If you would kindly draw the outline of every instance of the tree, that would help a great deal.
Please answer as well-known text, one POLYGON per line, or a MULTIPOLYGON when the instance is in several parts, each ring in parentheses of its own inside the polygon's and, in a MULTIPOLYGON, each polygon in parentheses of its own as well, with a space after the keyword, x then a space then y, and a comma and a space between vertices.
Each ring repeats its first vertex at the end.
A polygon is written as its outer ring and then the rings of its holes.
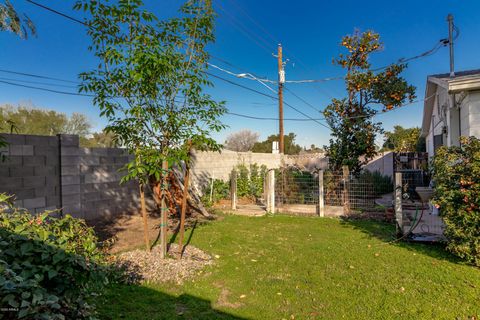
POLYGON ((27 39, 29 34, 36 36, 36 30, 35 26, 29 17, 25 14, 21 17, 10 2, 11 1, 6 0, 4 4, 0 4, 0 31, 4 31, 11 32, 18 36, 22 39, 27 39))
POLYGON ((361 33, 357 31, 352 35, 343 36, 341 45, 348 50, 348 54, 341 54, 334 62, 347 70, 345 81, 348 98, 340 99, 333 99, 331 104, 325 108, 324 115, 328 124, 332 131, 329 146, 325 146, 330 165, 333 170, 340 170, 345 164, 353 173, 359 173, 362 165, 370 160, 376 154, 375 143, 376 135, 383 132, 381 124, 373 121, 373 117, 380 111, 384 112, 399 107, 407 101, 412 101, 415 97, 415 87, 410 85, 399 75, 406 68, 406 64, 392 64, 378 72, 372 69, 369 60, 370 55, 381 50, 382 45, 379 39, 379 35, 371 31, 361 33))
POLYGON ((89 133, 91 129, 91 125, 88 120, 88 119, 85 115, 78 113, 72 113, 71 117, 68 120, 65 127, 65 131, 66 133, 78 135, 83 137, 89 134, 89 133))
POLYGON ((226 149, 239 152, 244 152, 251 151, 254 145, 254 144, 258 142, 259 134, 246 129, 230 134, 227 138, 225 145, 226 149))
MULTIPOLYGON (((264 141, 255 143, 252 149, 252 152, 261 153, 272 153, 272 142, 279 141, 279 134, 275 135, 271 135, 264 141)), ((284 135, 284 153, 290 155, 294 154, 298 154, 303 148, 299 145, 295 144, 295 140, 296 136, 294 133, 289 133, 288 135, 284 135)))
MULTIPOLYGON (((59 113, 55 111, 32 108, 20 107, 14 107, 7 105, 0 108, 0 122, 10 121, 15 124, 15 132, 21 134, 45 135, 68 134, 77 134, 81 137, 85 137, 89 133, 91 126, 86 116, 81 114, 75 113, 70 117, 63 113, 59 113)), ((0 131, 6 133, 10 133, 9 128, 4 126, 0 131)))
MULTIPOLYGON (((116 135, 120 141, 135 157, 128 165, 126 174, 122 180, 138 180, 142 197, 145 184, 152 182, 156 202, 162 206, 161 239, 161 252, 165 257, 166 245, 166 209, 164 205, 167 189, 168 167, 184 161, 189 162, 190 140, 192 146, 198 149, 220 150, 220 145, 209 135, 224 128, 218 119, 226 110, 223 103, 215 102, 204 90, 210 83, 205 72, 209 56, 205 47, 214 40, 214 13, 210 0, 188 0, 180 7, 180 17, 160 20, 152 13, 142 9, 142 0, 121 1, 114 4, 85 0, 76 2, 75 8, 85 10, 89 17, 86 23, 90 27, 86 30, 92 41, 90 48, 99 61, 98 68, 81 74, 82 83, 79 91, 94 93, 93 100, 109 123, 106 129, 116 135)), ((147 213, 142 208, 145 224, 147 213)))
POLYGON ((404 128, 401 126, 397 125, 392 132, 388 131, 385 132, 384 135, 386 139, 382 146, 383 150, 391 150, 397 152, 425 152, 425 140, 420 137, 421 129, 417 127, 411 128, 404 128))
POLYGON ((107 148, 113 148, 118 147, 120 146, 114 133, 103 130, 102 132, 97 132, 93 133, 91 137, 87 138, 87 137, 80 138, 80 145, 84 147, 88 147, 90 148, 94 147, 107 148))

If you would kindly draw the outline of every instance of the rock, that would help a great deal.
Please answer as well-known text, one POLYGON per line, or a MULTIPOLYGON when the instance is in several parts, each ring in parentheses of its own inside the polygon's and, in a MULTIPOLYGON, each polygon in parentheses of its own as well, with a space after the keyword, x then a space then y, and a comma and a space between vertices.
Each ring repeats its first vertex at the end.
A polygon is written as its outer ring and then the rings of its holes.
POLYGON ((168 256, 164 259, 160 259, 160 247, 156 246, 149 252, 139 249, 123 253, 116 257, 116 264, 125 270, 128 277, 128 281, 132 283, 145 282, 174 282, 180 285, 184 280, 191 279, 197 275, 201 269, 208 265, 212 265, 213 261, 212 257, 201 250, 191 246, 187 246, 184 252, 182 259, 177 259, 179 247, 175 244, 172 244, 169 249, 168 256))

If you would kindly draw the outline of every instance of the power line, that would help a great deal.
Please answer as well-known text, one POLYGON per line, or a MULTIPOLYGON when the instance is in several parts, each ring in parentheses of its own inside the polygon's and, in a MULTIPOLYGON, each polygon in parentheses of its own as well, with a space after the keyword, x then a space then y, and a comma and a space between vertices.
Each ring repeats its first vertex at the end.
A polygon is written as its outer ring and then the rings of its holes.
POLYGON ((0 69, 0 72, 11 74, 19 75, 37 78, 51 80, 64 82, 78 84, 80 83, 74 81, 56 78, 45 76, 34 74, 27 73, 14 71, 2 69, 0 69))
MULTIPOLYGON (((276 100, 278 100, 278 98, 274 96, 267 94, 248 87, 244 86, 229 80, 207 72, 205 73, 207 74, 221 80, 231 84, 245 89, 270 98, 276 100)), ((329 129, 330 131, 330 127, 320 122, 316 119, 314 119, 307 114, 303 112, 297 108, 286 102, 283 103, 286 105, 297 112, 301 114, 312 121, 316 122, 316 123, 329 129)))
POLYGON ((243 34, 253 41, 258 47, 262 49, 269 54, 271 54, 271 50, 267 47, 269 46, 268 42, 265 42, 265 39, 261 38, 258 34, 253 33, 247 29, 244 25, 237 21, 235 17, 225 10, 222 5, 218 2, 217 1, 218 6, 226 15, 230 17, 230 19, 227 18, 227 21, 238 30, 243 34), (261 43, 262 41, 267 44, 266 45, 261 43))
POLYGON ((322 111, 318 109, 310 103, 298 95, 294 93, 291 89, 289 89, 286 87, 284 87, 286 91, 287 91, 301 101, 312 109, 316 111, 317 112, 322 112, 322 111))
MULTIPOLYGON (((418 55, 408 58, 401 58, 397 60, 397 63, 403 63, 425 57, 432 55, 438 51, 441 47, 447 45, 449 40, 442 39, 431 49, 418 55)), ((84 22, 66 14, 31 0, 26 1, 44 9, 81 24, 85 26, 90 27, 87 23, 84 22)), ((291 83, 311 83, 322 82, 345 79, 344 75, 343 77, 330 77, 318 79, 294 80, 287 80, 284 82, 291 83)), ((239 68, 227 61, 218 57, 211 55, 212 57, 229 65, 238 69, 239 68)), ((460 33, 459 27, 454 26, 456 33, 454 39, 457 39, 460 33)), ((377 71, 388 68, 391 64, 385 66, 373 69, 371 71, 377 71)), ((59 79, 50 78, 48 79, 54 80, 75 83, 77 82, 59 79)), ((219 5, 220 9, 226 13, 231 16, 221 5, 219 5)), ((4 70, 0 70, 0 72, 8 72, 10 71, 4 70)), ((272 80, 264 79, 264 81, 272 82, 272 80)), ((264 42, 266 40, 262 38, 264 42)), ((264 47, 264 49, 269 50, 264 47)), ((309 68, 305 66, 305 68, 309 68)))
POLYGON ((38 87, 14 83, 7 81, 0 80, 0 83, 8 84, 9 85, 27 88, 31 89, 44 91, 61 94, 66 95, 81 96, 90 97, 94 97, 94 95, 78 93, 56 90, 45 88, 38 87))
POLYGON ((80 20, 68 15, 51 8, 31 0, 25 0, 28 2, 39 7, 56 14, 64 17, 73 21, 81 24, 88 27, 90 26, 86 23, 80 20))
MULTIPOLYGON (((264 117, 260 117, 242 114, 231 112, 225 112, 228 114, 240 117, 257 120, 265 120, 278 121, 279 119, 280 118, 264 117)), ((289 121, 303 121, 301 122, 309 121, 324 120, 323 118, 317 119, 296 118, 285 118, 282 120, 289 121)))
POLYGON ((10 78, 0 77, 0 80, 10 81, 23 83, 34 84, 38 84, 46 86, 60 87, 71 88, 77 88, 76 86, 66 85, 50 83, 48 83, 37 81, 31 81, 16 79, 10 78))
MULTIPOLYGON (((94 97, 94 95, 63 91, 19 84, 0 80, 0 83, 37 90, 50 92, 58 94, 78 96, 94 97)), ((329 127, 323 124, 318 122, 319 121, 325 120, 325 118, 312 118, 298 109, 291 105, 286 102, 283 103, 288 106, 294 110, 307 117, 308 118, 303 119, 297 118, 287 118, 284 120, 293 121, 314 121, 323 126, 329 129, 329 127)), ((207 72, 209 75, 229 83, 251 91, 270 98, 275 100, 279 99, 277 97, 269 95, 251 88, 242 85, 212 74, 207 72)), ((373 117, 381 115, 401 109, 403 107, 416 103, 421 102, 425 102, 435 96, 437 94, 433 94, 430 96, 425 98, 406 103, 394 109, 389 110, 384 112, 379 112, 372 116, 373 117)), ((229 114, 241 117, 259 120, 273 120, 278 121, 278 118, 258 117, 242 114, 230 112, 226 112, 229 114)), ((353 117, 348 117, 348 119, 366 117, 368 116, 355 116, 353 117)))
POLYGON ((223 81, 231 84, 242 88, 256 93, 267 97, 272 99, 277 100, 278 98, 276 97, 262 92, 248 87, 237 83, 224 78, 213 74, 209 72, 204 72, 208 75, 221 80, 223 81))

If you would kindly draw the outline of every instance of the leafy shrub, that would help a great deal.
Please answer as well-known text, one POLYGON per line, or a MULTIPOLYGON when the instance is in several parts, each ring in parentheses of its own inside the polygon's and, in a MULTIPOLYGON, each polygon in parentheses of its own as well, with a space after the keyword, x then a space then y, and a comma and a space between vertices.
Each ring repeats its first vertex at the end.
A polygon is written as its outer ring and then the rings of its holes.
POLYGON ((213 182, 213 190, 211 190, 212 186, 211 184, 207 185, 203 190, 202 203, 208 206, 211 206, 219 201, 223 199, 228 199, 230 195, 230 187, 228 182, 224 182, 223 180, 215 179, 213 182), (210 201, 210 195, 212 195, 212 201, 210 201))
POLYGON ((265 165, 259 166, 255 164, 250 165, 248 169, 245 164, 239 164, 235 169, 237 173, 237 195, 240 197, 253 197, 258 198, 262 196, 263 191, 263 187, 265 176, 267 171, 267 167, 265 165))
MULTIPOLYGON (((235 166, 235 170, 237 177, 237 197, 251 197, 258 198, 262 196, 265 176, 268 168, 264 165, 260 166, 257 164, 253 164, 248 167, 243 164, 235 166)), ((227 182, 217 179, 213 181, 213 193, 211 189, 212 183, 208 184, 203 190, 203 195, 201 199, 205 205, 210 206, 222 199, 228 199, 230 196, 230 186, 231 180, 227 182), (212 193, 212 201, 210 201, 210 196, 212 193)))
POLYGON ((445 234, 448 240, 447 249, 456 255, 480 267, 480 140, 473 137, 468 138, 462 137, 461 142, 463 147, 442 147, 438 149, 433 161, 433 177, 435 184, 435 192, 432 202, 440 209, 440 213, 446 225, 445 234))
POLYGON ((56 218, 47 212, 33 217, 27 212, 15 210, 4 206, 0 211, 0 302, 2 306, 8 306, 19 311, 3 314, 8 319, 13 318, 44 319, 93 319, 94 307, 88 302, 92 297, 99 293, 112 274, 106 262, 106 257, 97 246, 97 239, 92 229, 86 226, 83 220, 75 219, 68 215, 63 218, 56 218))

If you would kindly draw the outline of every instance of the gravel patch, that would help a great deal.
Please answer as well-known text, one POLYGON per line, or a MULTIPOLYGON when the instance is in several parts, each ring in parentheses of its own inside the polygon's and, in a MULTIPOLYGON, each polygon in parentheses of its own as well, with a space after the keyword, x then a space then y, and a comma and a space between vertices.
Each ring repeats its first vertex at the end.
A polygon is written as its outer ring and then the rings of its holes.
POLYGON ((208 265, 212 265, 214 262, 211 256, 199 249, 191 246, 187 246, 184 252, 182 259, 177 259, 179 254, 179 246, 173 243, 169 248, 166 259, 160 259, 160 246, 156 246, 149 252, 139 249, 123 253, 117 256, 117 265, 126 271, 129 282, 133 283, 144 282, 173 282, 178 284, 182 284, 184 280, 190 279, 202 272, 201 269, 208 265))

